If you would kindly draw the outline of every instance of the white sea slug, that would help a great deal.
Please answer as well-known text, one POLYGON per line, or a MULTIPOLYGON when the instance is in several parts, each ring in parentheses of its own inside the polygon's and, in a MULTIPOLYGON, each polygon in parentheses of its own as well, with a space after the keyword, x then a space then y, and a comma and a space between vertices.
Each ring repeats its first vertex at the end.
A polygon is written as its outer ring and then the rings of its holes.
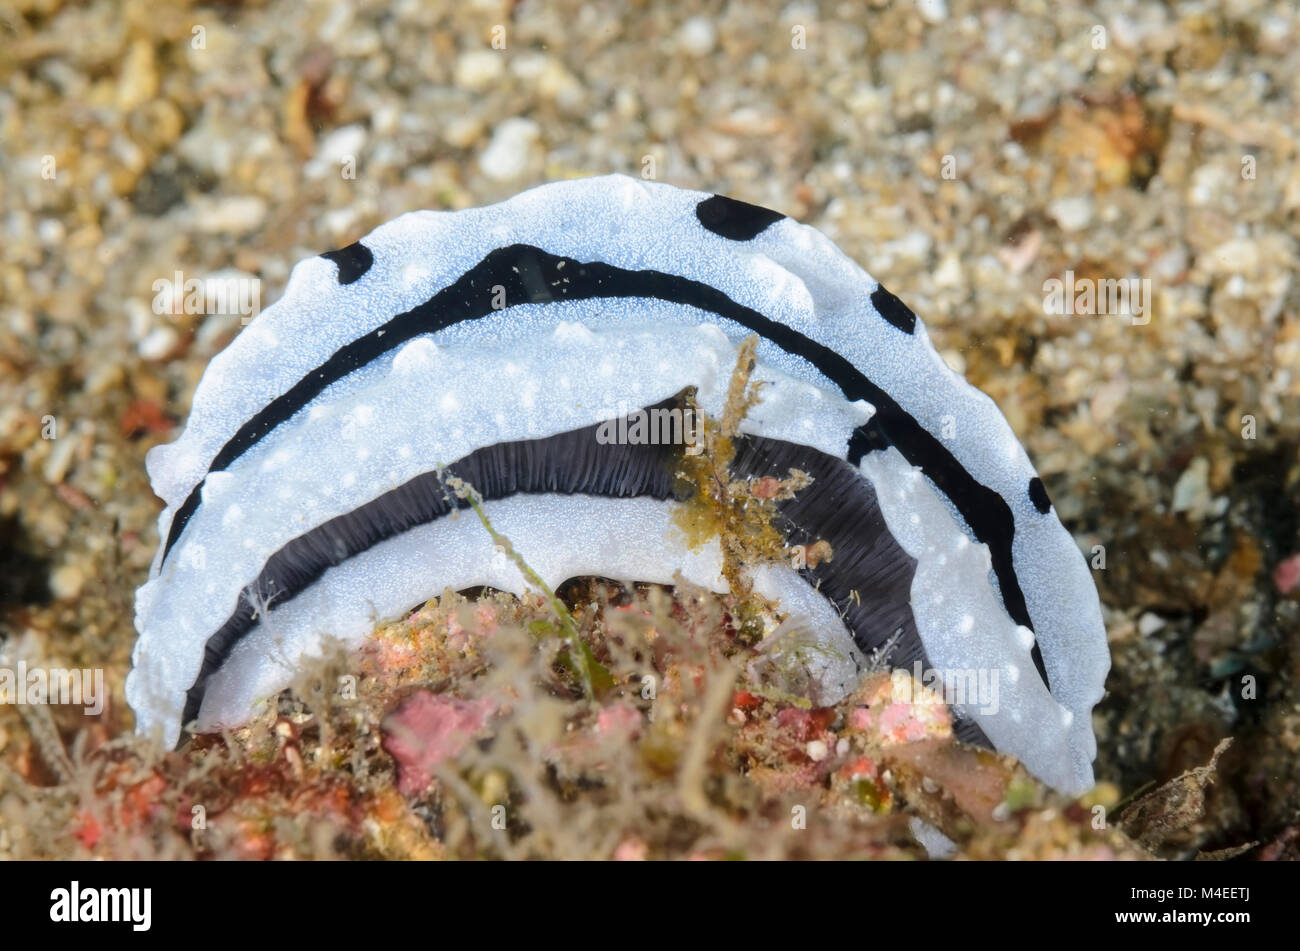
MULTIPOLYGON (((1101 695, 1110 660, 1095 585, 1081 553, 1058 519, 1025 453, 994 403, 945 366, 913 313, 816 230, 736 200, 612 176, 545 185, 484 209, 406 214, 345 249, 298 263, 281 300, 263 313, 205 370, 183 435, 147 457, 154 488, 167 504, 158 521, 162 544, 137 599, 138 640, 126 691, 141 731, 175 744, 186 726, 201 731, 239 724, 292 679, 294 666, 332 637, 356 645, 372 628, 445 589, 485 585, 521 593, 527 582, 474 518, 459 517, 444 478, 462 476, 482 494, 488 516, 550 585, 581 574, 670 584, 678 576, 724 592, 719 545, 690 549, 674 526, 670 444, 599 438, 610 423, 696 387, 699 408, 719 414, 740 342, 758 335, 756 377, 768 383, 743 425, 732 472, 742 478, 806 470, 815 480, 777 513, 788 542, 828 539, 835 557, 812 567, 756 569, 755 587, 854 658, 887 647, 894 666, 984 677, 995 693, 954 703, 961 735, 1015 755, 1043 781, 1070 793, 1090 787, 1095 746, 1090 711, 1101 695)), ((829 692, 852 689, 852 662, 822 671, 829 692)))

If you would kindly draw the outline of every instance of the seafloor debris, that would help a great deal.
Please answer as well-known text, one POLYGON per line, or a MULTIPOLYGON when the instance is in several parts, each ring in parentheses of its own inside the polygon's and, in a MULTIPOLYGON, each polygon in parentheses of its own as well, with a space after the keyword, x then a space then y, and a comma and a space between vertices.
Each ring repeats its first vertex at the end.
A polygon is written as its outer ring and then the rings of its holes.
POLYGON ((14 857, 89 855, 104 857, 532 857, 597 858, 925 856, 907 824, 917 817, 941 829, 965 854, 982 857, 1137 857, 1145 854, 1114 827, 1095 828, 1092 810, 1049 793, 1009 759, 955 743, 946 706, 903 671, 874 673, 837 706, 816 708, 804 698, 775 693, 748 673, 759 650, 740 638, 736 599, 693 588, 634 587, 589 578, 561 592, 609 684, 587 700, 547 599, 485 592, 476 600, 449 592, 399 622, 382 627, 363 651, 325 659, 252 724, 226 735, 202 738, 183 751, 154 756, 142 742, 121 739, 75 749, 67 779, 52 778, 31 755, 25 770, 4 777, 2 853, 14 857))
POLYGON ((1139 798, 1121 813, 1120 824, 1125 831, 1144 847, 1155 851, 1165 846, 1187 841, 1193 836, 1192 827, 1203 820, 1206 806, 1206 788, 1216 780, 1220 757, 1231 745, 1231 739, 1225 739, 1217 745, 1209 762, 1204 766, 1193 768, 1139 798))

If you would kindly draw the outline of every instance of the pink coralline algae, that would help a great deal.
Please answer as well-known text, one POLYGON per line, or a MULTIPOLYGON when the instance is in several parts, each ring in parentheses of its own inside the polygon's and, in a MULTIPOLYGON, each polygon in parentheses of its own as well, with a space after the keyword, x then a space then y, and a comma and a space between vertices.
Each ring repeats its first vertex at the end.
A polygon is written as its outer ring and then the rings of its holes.
POLYGON ((881 678, 863 685, 860 691, 862 703, 849 716, 850 729, 876 733, 885 745, 951 737, 951 718, 941 696, 918 683, 904 670, 894 670, 889 679, 881 678))
POLYGON ((1300 585, 1300 553, 1291 556, 1281 561, 1274 570, 1274 581, 1280 593, 1285 595, 1290 593, 1300 585))
POLYGON ((402 702, 383 722, 383 747, 396 761, 398 769, 398 788, 403 795, 414 796, 421 794, 429 786, 439 765, 444 761, 458 756, 475 736, 485 729, 494 711, 494 705, 489 699, 464 700, 418 691, 402 702))
POLYGON ((633 739, 640 734, 643 723, 642 714, 636 708, 626 704, 617 704, 601 709, 597 717, 596 728, 597 734, 603 737, 622 740, 633 739))

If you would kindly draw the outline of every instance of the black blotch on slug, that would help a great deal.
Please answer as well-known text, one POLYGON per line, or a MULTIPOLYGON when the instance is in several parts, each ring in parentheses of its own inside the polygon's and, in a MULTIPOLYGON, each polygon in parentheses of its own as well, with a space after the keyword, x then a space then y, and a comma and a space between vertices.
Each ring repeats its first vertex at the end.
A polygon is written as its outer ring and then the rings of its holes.
POLYGON ((373 264, 373 252, 359 240, 344 248, 324 253, 319 256, 335 263, 337 267, 337 280, 340 285, 347 285, 353 283, 365 274, 373 264))
POLYGON ((1047 514, 1051 508, 1051 502, 1044 485, 1040 478, 1036 476, 1030 480, 1028 491, 1028 495, 1038 511, 1043 514, 1047 514))
POLYGON ((695 209, 696 217, 707 230, 724 238, 739 241, 750 241, 768 227, 785 216, 778 212, 721 195, 715 195, 698 203, 695 209))
POLYGON ((871 296, 871 302, 883 318, 896 328, 908 334, 912 334, 915 328, 916 316, 904 303, 880 284, 871 296))

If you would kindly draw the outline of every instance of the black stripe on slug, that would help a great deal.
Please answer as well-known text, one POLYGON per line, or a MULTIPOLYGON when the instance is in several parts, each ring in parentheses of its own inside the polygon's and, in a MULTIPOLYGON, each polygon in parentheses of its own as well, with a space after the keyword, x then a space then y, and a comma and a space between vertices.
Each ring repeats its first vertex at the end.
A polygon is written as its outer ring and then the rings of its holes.
POLYGON ((889 533, 873 487, 845 460, 802 445, 762 437, 741 436, 736 439, 731 474, 737 478, 786 477, 791 469, 800 469, 813 477, 812 487, 777 505, 777 524, 789 545, 809 545, 820 539, 829 542, 834 554, 831 560, 800 571, 837 608, 864 654, 883 646, 897 631, 902 636, 888 659, 899 667, 925 657, 911 609, 911 587, 917 561, 903 550, 889 533))
MULTIPOLYGON (((559 493, 622 498, 645 497, 663 500, 674 497, 680 446, 607 444, 595 438, 600 424, 542 438, 497 444, 474 451, 444 470, 423 473, 353 510, 329 520, 286 544, 269 558, 255 582, 243 592, 231 616, 206 642, 201 669, 186 697, 182 723, 187 726, 199 715, 209 681, 261 619, 255 605, 274 611, 320 580, 330 569, 384 541, 469 505, 446 489, 446 477, 457 476, 469 482, 486 502, 524 493, 559 493)), ((929 665, 910 607, 910 591, 916 563, 889 534, 872 485, 844 460, 798 444, 755 436, 738 436, 731 471, 736 478, 785 477, 791 469, 802 469, 814 478, 812 487, 778 504, 776 524, 790 546, 825 539, 835 552, 832 559, 799 572, 839 611, 860 650, 869 655, 893 641, 883 661, 909 668, 915 660, 929 665)), ((990 745, 974 723, 967 722, 963 739, 990 745)), ((651 411, 679 405, 676 397, 647 408, 651 411)))
POLYGON ((1047 492, 1043 483, 1039 477, 1035 476, 1029 483, 1028 492, 1029 497, 1039 512, 1046 515, 1051 509, 1051 502, 1047 492))
MULTIPOLYGON (((731 467, 734 477, 786 476, 791 469, 799 469, 814 477, 812 487, 778 504, 777 524, 789 545, 812 543, 821 538, 831 544, 833 559, 800 571, 836 608, 859 648, 869 656, 896 635, 895 647, 882 653, 881 662, 910 670, 918 659, 927 670, 929 663, 911 611, 911 588, 917 562, 894 539, 880 510, 874 488, 849 462, 802 445, 771 439, 741 435, 735 441, 735 457, 731 467)), ((953 729, 962 741, 991 748, 992 744, 974 720, 964 716, 954 718, 953 729)))
POLYGON ((335 263, 337 267, 337 280, 340 285, 348 285, 362 277, 373 265, 373 253, 363 242, 358 241, 341 249, 323 253, 319 256, 335 263))
MULTIPOLYGON (((287 602, 320 579, 328 569, 390 538, 470 505, 447 489, 443 474, 434 469, 413 478, 353 510, 329 520, 287 543, 270 556, 255 582, 245 588, 232 615, 206 642, 201 669, 188 693, 181 725, 188 725, 199 713, 208 680, 223 664, 235 647, 258 624, 257 604, 269 605, 269 611, 287 602)), ((549 492, 663 499, 672 497, 672 446, 603 444, 596 439, 596 425, 544 438, 499 444, 479 449, 446 467, 445 474, 467 480, 486 502, 522 492, 549 492)))
POLYGON ((701 225, 714 234, 734 241, 750 241, 768 227, 785 216, 778 212, 721 195, 715 195, 696 204, 695 214, 701 225))
MULTIPOLYGON (((502 285, 509 305, 569 300, 642 298, 692 306, 754 332, 784 351, 802 358, 838 387, 848 401, 867 400, 877 413, 850 439, 848 461, 856 466, 865 452, 895 446, 912 465, 919 467, 960 512, 976 539, 988 546, 1003 605, 1016 623, 1034 630, 1013 564, 1012 547, 1015 525, 1011 509, 999 493, 977 481, 950 452, 948 448, 844 356, 787 325, 740 304, 716 288, 702 282, 655 270, 628 270, 601 262, 583 262, 551 254, 532 245, 516 244, 496 249, 428 300, 345 345, 243 424, 214 457, 208 472, 223 471, 269 433, 294 416, 326 388, 417 336, 494 313, 492 287, 502 285)), ((163 554, 164 563, 201 501, 202 480, 191 491, 171 521, 163 554)), ((1047 685, 1046 669, 1035 644, 1036 667, 1047 685)))
POLYGON ((904 303, 880 284, 873 293, 870 299, 876 309, 885 320, 898 329, 908 334, 912 334, 915 328, 916 316, 904 303))

